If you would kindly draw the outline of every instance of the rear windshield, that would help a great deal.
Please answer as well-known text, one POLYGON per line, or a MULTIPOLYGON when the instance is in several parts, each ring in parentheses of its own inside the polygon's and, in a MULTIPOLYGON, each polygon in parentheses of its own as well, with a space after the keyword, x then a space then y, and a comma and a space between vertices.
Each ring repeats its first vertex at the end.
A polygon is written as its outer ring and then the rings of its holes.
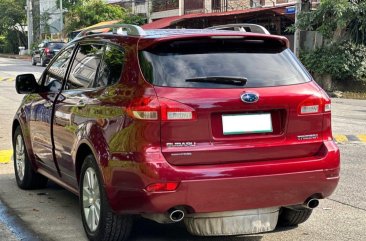
POLYGON ((61 49, 65 44, 66 43, 51 42, 50 41, 49 46, 50 48, 57 49, 61 49))
POLYGON ((311 80, 307 72, 294 56, 291 51, 276 40, 221 39, 201 39, 203 40, 176 41, 162 44, 149 50, 140 51, 140 65, 146 80, 156 86, 198 88, 232 88, 255 87, 262 87, 290 85, 308 82, 311 80), (241 84, 237 84, 237 80, 243 80, 241 84), (226 80, 235 80, 233 83, 226 80))

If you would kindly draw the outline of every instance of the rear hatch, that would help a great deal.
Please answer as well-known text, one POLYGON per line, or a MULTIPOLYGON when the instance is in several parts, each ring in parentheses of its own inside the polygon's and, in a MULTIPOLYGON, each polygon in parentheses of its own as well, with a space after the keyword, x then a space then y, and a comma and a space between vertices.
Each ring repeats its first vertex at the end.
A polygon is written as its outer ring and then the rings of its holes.
POLYGON ((193 165, 230 163, 275 160, 315 156, 322 146, 324 108, 329 101, 284 43, 275 39, 251 39, 219 36, 206 38, 177 40, 164 43, 140 52, 140 64, 146 80, 154 85, 158 100, 165 116, 161 122, 161 149, 168 162, 174 165, 193 165))
POLYGON ((48 45, 49 50, 51 54, 56 55, 65 45, 65 43, 61 42, 49 42, 48 45))

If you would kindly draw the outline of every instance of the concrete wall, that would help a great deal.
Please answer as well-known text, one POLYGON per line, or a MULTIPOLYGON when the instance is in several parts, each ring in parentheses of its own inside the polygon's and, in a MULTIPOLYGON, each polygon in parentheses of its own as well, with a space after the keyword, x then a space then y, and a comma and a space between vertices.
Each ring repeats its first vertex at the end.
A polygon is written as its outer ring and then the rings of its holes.
POLYGON ((150 17, 152 19, 157 19, 169 17, 175 16, 179 16, 180 15, 180 11, 179 9, 175 9, 173 10, 164 11, 158 12, 153 12, 150 17))
POLYGON ((237 10, 247 9, 251 7, 250 4, 250 0, 228 0, 228 11, 237 10))

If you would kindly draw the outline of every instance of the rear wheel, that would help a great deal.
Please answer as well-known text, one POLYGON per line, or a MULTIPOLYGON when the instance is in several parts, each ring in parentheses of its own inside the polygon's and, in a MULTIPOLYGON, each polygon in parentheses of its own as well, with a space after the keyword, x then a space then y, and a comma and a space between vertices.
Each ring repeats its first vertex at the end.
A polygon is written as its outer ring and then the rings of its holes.
POLYGON ((115 214, 109 206, 105 191, 103 187, 100 173, 94 157, 90 154, 85 160, 82 167, 80 179, 80 202, 83 226, 89 239, 95 241, 99 240, 112 241, 117 240, 121 241, 127 239, 132 228, 132 217, 125 215, 124 216, 115 214))
POLYGON ((281 211, 279 218, 279 222, 278 222, 280 226, 295 226, 308 220, 312 213, 312 209, 308 209, 306 208, 302 209, 298 209, 282 208, 281 211))
POLYGON ((34 67, 36 64, 37 64, 35 59, 33 55, 32 58, 31 62, 34 67))
POLYGON ((33 189, 44 188, 47 184, 47 178, 35 172, 32 168, 24 142, 23 136, 21 132, 21 128, 18 126, 14 133, 13 140, 14 160, 15 178, 16 176, 17 185, 22 189, 33 189))
POLYGON ((45 68, 46 64, 44 60, 42 56, 40 59, 40 64, 43 68, 44 66, 45 68))

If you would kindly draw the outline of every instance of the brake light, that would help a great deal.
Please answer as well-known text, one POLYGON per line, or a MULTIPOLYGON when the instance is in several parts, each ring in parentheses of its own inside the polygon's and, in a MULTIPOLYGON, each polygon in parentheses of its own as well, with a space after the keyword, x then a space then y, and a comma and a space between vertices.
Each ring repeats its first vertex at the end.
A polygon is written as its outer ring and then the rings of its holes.
POLYGON ((48 54, 50 53, 50 49, 49 48, 45 48, 44 51, 47 55, 48 54))
POLYGON ((330 112, 331 110, 331 106, 330 99, 326 96, 319 96, 313 95, 308 98, 302 102, 301 103, 298 107, 298 114, 302 115, 311 114, 316 114, 326 112, 330 112))
POLYGON ((160 108, 157 98, 153 97, 143 97, 139 99, 135 99, 129 107, 128 106, 127 112, 130 116, 136 119, 147 120, 158 120, 159 116, 158 115, 160 108))
POLYGON ((163 121, 176 120, 191 120, 196 119, 196 113, 194 109, 190 107, 179 102, 163 98, 159 98, 159 100, 161 108, 161 118, 163 121))
POLYGON ((159 119, 164 121, 185 120, 192 120, 196 119, 196 113, 194 109, 188 106, 176 101, 170 100, 165 98, 149 97, 144 97, 137 99, 135 99, 127 110, 127 113, 132 117, 136 119, 147 120, 157 120, 159 119))
POLYGON ((149 185, 146 187, 146 191, 151 192, 158 192, 175 191, 178 187, 179 183, 177 182, 165 182, 163 183, 156 183, 149 185))

